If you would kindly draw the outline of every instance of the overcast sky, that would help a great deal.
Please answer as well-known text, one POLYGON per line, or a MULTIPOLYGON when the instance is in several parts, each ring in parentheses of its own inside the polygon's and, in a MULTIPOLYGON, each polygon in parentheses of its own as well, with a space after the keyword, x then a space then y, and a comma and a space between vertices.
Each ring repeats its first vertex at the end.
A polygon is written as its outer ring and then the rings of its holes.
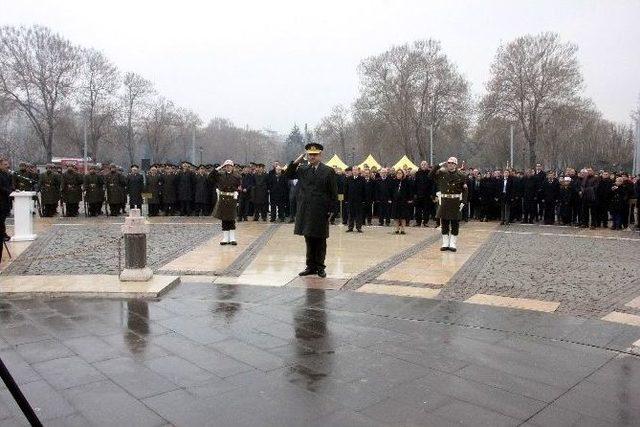
POLYGON ((481 95, 488 76, 489 66, 499 44, 523 34, 553 31, 560 33, 562 40, 576 43, 585 81, 585 95, 593 99, 606 118, 627 122, 640 94, 640 0, 562 1, 372 1, 202 1, 80 0, 74 1, 0 0, 0 24, 45 24, 77 44, 102 50, 122 71, 134 71, 153 81, 158 91, 178 104, 198 112, 205 123, 213 116, 230 118, 235 124, 287 132, 293 123, 314 125, 336 104, 351 105, 358 91, 357 66, 361 59, 382 52, 393 45, 428 38, 440 40, 446 53, 470 81, 474 95, 481 95))

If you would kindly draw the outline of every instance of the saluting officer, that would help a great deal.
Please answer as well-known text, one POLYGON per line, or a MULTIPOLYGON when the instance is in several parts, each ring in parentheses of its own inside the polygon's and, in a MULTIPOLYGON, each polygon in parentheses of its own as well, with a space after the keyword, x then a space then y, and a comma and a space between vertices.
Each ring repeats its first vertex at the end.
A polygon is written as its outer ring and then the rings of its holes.
POLYGON ((237 245, 235 238, 236 221, 238 198, 238 190, 241 184, 241 179, 240 175, 234 172, 234 163, 230 160, 226 160, 223 165, 215 169, 211 173, 211 180, 215 183, 219 198, 214 209, 213 216, 221 220, 222 225, 223 237, 220 243, 222 245, 237 245))
POLYGON ((315 274, 322 278, 326 277, 325 266, 326 251, 327 247, 326 240, 329 236, 329 229, 330 215, 333 210, 333 206, 337 199, 337 184, 335 170, 321 162, 322 145, 317 143, 310 143, 305 146, 306 154, 308 158, 308 164, 301 164, 305 154, 301 154, 298 158, 290 163, 285 172, 285 178, 290 179, 298 179, 299 190, 297 197, 297 206, 294 233, 305 237, 306 249, 306 269, 299 273, 300 277, 315 274))
POLYGON ((467 190, 464 173, 458 170, 458 162, 456 157, 450 157, 446 162, 440 163, 439 168, 433 168, 429 176, 435 181, 438 191, 436 194, 439 200, 439 207, 436 217, 440 219, 441 223, 442 243, 441 251, 449 250, 455 252, 457 249, 457 238, 459 230, 459 222, 462 218, 461 207, 466 202, 467 190))

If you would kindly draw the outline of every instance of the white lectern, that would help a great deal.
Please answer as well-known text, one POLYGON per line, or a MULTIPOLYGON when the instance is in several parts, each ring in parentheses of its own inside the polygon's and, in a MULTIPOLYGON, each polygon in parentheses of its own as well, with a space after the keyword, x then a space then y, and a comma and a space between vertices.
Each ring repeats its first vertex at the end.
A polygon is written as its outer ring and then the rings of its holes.
POLYGON ((37 239, 37 235, 33 233, 33 218, 32 214, 33 208, 33 198, 36 194, 36 192, 30 191, 14 191, 9 195, 14 198, 13 210, 14 212, 14 233, 11 239, 13 241, 29 241, 37 239))

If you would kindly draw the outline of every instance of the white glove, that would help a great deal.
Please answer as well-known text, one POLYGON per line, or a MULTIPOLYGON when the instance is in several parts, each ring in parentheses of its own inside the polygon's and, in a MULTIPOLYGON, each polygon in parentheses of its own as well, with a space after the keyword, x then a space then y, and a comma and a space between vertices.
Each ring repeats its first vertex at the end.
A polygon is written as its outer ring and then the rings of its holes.
POLYGON ((235 191, 234 194, 233 198, 234 196, 234 200, 235 198, 237 201, 238 197, 238 191, 235 191))

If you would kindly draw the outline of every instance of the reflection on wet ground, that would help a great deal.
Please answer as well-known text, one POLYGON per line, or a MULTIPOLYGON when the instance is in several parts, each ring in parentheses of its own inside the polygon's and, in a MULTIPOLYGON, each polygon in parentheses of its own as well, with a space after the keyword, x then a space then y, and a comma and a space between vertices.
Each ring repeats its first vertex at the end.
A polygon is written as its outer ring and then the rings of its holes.
MULTIPOLYGON (((451 425, 633 425, 640 417, 640 359, 628 350, 640 336, 640 328, 587 319, 445 301, 299 288, 275 288, 229 285, 183 284, 159 300, 12 299, 0 301, 0 354, 47 425, 141 425, 300 426, 451 425)), ((5 388, 0 389, 0 426, 26 424, 5 388)))

